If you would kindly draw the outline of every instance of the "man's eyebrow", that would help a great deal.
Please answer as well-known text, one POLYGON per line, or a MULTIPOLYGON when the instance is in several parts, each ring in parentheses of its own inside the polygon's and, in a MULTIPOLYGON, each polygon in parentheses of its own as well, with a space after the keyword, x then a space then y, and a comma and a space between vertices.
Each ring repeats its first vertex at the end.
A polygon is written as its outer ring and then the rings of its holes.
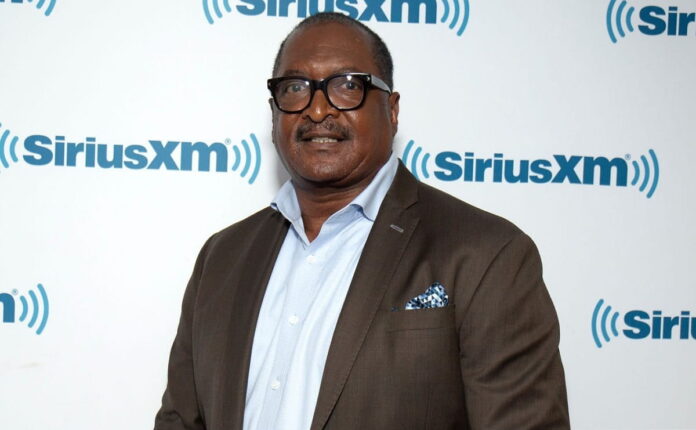
POLYGON ((298 70, 294 69, 288 69, 290 70, 287 70, 282 74, 278 76, 304 76, 304 73, 298 70))
POLYGON ((354 73, 361 72, 359 67, 346 67, 333 71, 332 75, 333 74, 348 73, 354 73))
MULTIPOLYGON (((351 66, 349 67, 343 67, 339 69, 334 70, 326 76, 338 74, 347 73, 351 73, 360 72, 360 68, 351 66)), ((278 76, 306 76, 308 73, 295 69, 289 69, 284 71, 285 72, 278 76)))

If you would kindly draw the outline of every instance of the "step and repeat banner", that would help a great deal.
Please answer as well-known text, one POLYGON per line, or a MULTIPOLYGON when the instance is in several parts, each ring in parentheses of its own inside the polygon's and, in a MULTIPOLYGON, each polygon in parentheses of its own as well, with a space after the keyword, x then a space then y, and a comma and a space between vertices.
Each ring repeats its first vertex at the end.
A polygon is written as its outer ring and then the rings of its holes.
POLYGON ((534 238, 543 257, 545 278, 559 313, 572 423, 576 429, 696 429, 696 273, 696 176, 696 0, 595 0, 568 2, 545 0, 192 0, 172 1, 0 0, 0 428, 15 430, 151 428, 165 383, 168 352, 176 330, 183 291, 199 248, 209 235, 266 206, 286 176, 270 142, 270 112, 266 84, 279 42, 301 18, 321 10, 336 10, 364 21, 385 39, 395 59, 395 89, 402 93, 400 125, 394 149, 418 179, 514 222, 534 238))

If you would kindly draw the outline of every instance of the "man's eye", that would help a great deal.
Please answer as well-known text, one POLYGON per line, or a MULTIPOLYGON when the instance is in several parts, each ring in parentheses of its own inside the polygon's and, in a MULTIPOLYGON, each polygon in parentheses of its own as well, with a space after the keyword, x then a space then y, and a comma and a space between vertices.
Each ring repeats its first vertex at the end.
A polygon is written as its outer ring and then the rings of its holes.
POLYGON ((295 93, 303 91, 304 87, 301 84, 297 83, 295 84, 291 84, 287 86, 285 92, 288 93, 295 93))
POLYGON ((360 88, 360 87, 357 82, 351 81, 346 81, 343 85, 344 89, 349 90, 359 90, 360 88))

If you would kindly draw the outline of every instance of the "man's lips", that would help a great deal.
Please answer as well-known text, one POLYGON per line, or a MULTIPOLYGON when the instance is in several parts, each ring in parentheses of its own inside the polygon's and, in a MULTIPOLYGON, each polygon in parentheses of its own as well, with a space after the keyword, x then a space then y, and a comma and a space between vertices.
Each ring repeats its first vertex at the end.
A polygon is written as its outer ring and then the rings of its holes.
POLYGON ((339 142, 345 140, 343 135, 336 134, 330 133, 307 133, 309 134, 302 135, 300 141, 304 142, 321 143, 334 143, 339 142))
POLYGON ((343 141, 349 138, 350 136, 349 130, 344 127, 332 122, 328 123, 314 124, 307 124, 299 127, 296 134, 297 140, 303 142, 322 143, 334 143, 343 141))
POLYGON ((340 140, 336 139, 327 137, 314 137, 316 138, 312 138, 310 141, 314 143, 336 143, 340 140))

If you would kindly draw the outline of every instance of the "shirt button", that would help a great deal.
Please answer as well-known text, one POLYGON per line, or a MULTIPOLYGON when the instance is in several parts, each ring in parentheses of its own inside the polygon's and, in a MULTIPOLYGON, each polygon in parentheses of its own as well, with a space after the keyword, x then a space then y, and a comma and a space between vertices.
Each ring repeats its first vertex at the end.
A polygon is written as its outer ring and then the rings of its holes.
POLYGON ((279 380, 275 379, 277 380, 272 381, 271 385, 271 389, 273 390, 277 390, 279 389, 281 384, 279 380))
POLYGON ((311 264, 315 263, 317 261, 317 257, 313 255, 309 255, 306 259, 307 262, 311 264))
POLYGON ((288 318, 288 322, 292 325, 294 325, 298 323, 299 321, 299 317, 295 315, 293 315, 288 318))

